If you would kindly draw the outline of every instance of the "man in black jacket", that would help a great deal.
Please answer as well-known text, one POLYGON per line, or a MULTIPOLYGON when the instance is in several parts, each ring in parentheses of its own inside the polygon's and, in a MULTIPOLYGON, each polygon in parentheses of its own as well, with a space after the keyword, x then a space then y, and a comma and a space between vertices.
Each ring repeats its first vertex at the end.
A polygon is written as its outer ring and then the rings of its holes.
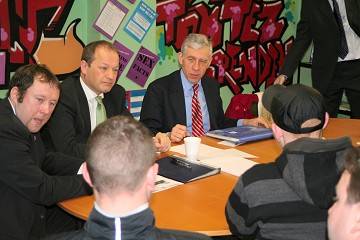
POLYGON ((274 83, 283 83, 287 78, 293 74, 304 54, 312 42, 313 46, 312 75, 312 84, 324 97, 325 101, 325 105, 331 117, 336 117, 338 112, 344 90, 350 105, 352 118, 360 118, 360 76, 360 19, 359 15, 360 9, 360 0, 303 0, 302 3, 300 20, 297 26, 296 38, 293 45, 285 59, 279 76, 274 83))
POLYGON ((155 227, 155 221, 153 213, 148 203, 155 184, 154 182, 158 171, 158 166, 155 162, 155 150, 152 141, 152 135, 145 126, 130 117, 122 116, 115 116, 97 126, 89 139, 86 152, 86 163, 83 169, 83 175, 85 179, 93 188, 95 199, 95 205, 83 229, 75 232, 55 236, 49 239, 99 239, 106 240, 121 239, 125 240, 130 239, 145 240, 176 239, 189 240, 193 239, 204 240, 211 240, 206 236, 200 234, 170 230, 162 230, 155 227))
POLYGON ((83 180, 81 175, 76 175, 82 163, 82 160, 59 154, 46 152, 39 132, 42 127, 49 119, 57 103, 60 92, 60 84, 55 76, 43 65, 26 65, 17 70, 11 80, 9 86, 8 98, 0 101, 0 191, 1 195, 0 200, 0 239, 4 240, 9 239, 39 239, 47 234, 75 229, 76 221, 54 205, 60 201, 86 194, 89 189, 87 185, 83 180))
MULTIPOLYGON (((100 105, 105 113, 104 119, 117 115, 131 116, 126 107, 125 100, 125 89, 116 83, 119 64, 119 57, 117 49, 110 42, 104 41, 96 41, 90 43, 84 48, 81 59, 80 68, 81 74, 64 80, 61 85, 61 93, 58 105, 43 132, 44 137, 48 147, 72 156, 83 158, 86 141, 97 124, 103 120, 99 116, 97 111, 100 105)), ((154 141, 159 151, 167 151, 170 146, 170 141, 165 133, 159 133, 155 136, 154 141)))
POLYGON ((351 140, 347 137, 335 139, 322 139, 322 129, 326 127, 328 119, 323 99, 320 93, 312 88, 299 84, 286 87, 282 85, 273 85, 266 89, 262 99, 264 106, 271 114, 274 122, 272 126, 274 137, 284 149, 274 162, 266 164, 259 164, 251 168, 240 177, 234 189, 230 195, 226 208, 226 215, 230 230, 235 235, 241 236, 248 235, 256 236, 256 239, 293 240, 326 240, 326 230, 327 210, 333 201, 334 193, 334 188, 339 178, 345 150, 351 146, 351 140))

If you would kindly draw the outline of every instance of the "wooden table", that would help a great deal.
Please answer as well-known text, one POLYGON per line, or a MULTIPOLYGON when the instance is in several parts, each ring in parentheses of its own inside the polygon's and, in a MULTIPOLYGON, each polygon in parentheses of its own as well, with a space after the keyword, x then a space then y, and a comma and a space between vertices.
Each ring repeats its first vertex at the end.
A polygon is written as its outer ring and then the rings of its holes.
MULTIPOLYGON (((156 220, 156 227, 200 232, 212 236, 226 235, 230 234, 226 221, 224 212, 227 199, 238 178, 225 172, 217 175, 186 184, 164 191, 153 194, 150 205, 154 211, 156 220)), ((341 136, 351 136, 353 145, 360 146, 360 120, 344 119, 331 119, 328 126, 324 132, 325 138, 335 138, 341 136)), ((281 149, 274 139, 241 145, 236 148, 259 157, 255 160, 262 163, 271 162, 280 154, 281 149)), ((93 196, 85 196, 61 202, 59 205, 68 212, 82 219, 86 220, 93 206, 93 196)), ((202 143, 221 148, 228 148, 221 145, 217 144, 218 140, 204 137, 202 143)), ((160 157, 167 155, 163 154, 160 157)))

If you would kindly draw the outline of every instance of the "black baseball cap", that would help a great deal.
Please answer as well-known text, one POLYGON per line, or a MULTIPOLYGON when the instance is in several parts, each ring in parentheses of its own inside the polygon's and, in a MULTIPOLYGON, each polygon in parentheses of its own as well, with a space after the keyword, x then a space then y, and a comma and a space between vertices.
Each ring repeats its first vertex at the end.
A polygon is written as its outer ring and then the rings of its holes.
POLYGON ((296 134, 309 133, 324 128, 326 111, 323 97, 318 91, 311 87, 300 84, 296 84, 287 86, 275 84, 267 88, 264 93, 262 98, 263 106, 271 113, 274 123, 284 130, 296 134), (319 124, 309 127, 302 127, 303 123, 311 119, 316 119, 320 120, 319 124))

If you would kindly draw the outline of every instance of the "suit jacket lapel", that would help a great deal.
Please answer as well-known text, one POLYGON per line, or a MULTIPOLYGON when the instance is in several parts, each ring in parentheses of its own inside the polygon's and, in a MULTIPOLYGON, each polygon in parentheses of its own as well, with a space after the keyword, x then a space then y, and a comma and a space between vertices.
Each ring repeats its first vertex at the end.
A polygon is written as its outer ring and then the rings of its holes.
POLYGON ((171 90, 170 95, 170 99, 171 109, 175 109, 175 121, 179 121, 182 124, 186 126, 186 113, 185 106, 184 93, 182 84, 181 80, 180 71, 177 71, 176 75, 175 73, 176 78, 173 82, 173 87, 169 90, 171 90))
POLYGON ((80 81, 78 78, 76 82, 75 80, 75 85, 78 99, 79 105, 80 118, 83 119, 86 132, 88 132, 88 135, 90 135, 91 131, 91 125, 89 107, 88 102, 84 91, 80 83, 80 81))
POLYGON ((329 0, 318 0, 314 2, 314 6, 316 4, 318 4, 319 14, 321 14, 325 17, 324 20, 324 21, 328 21, 329 19, 334 22, 333 23, 337 24, 336 23, 334 16, 333 11, 329 2, 329 0))
POLYGON ((348 20, 349 24, 356 34, 360 37, 360 1, 358 0, 345 0, 345 4, 347 15, 348 20))

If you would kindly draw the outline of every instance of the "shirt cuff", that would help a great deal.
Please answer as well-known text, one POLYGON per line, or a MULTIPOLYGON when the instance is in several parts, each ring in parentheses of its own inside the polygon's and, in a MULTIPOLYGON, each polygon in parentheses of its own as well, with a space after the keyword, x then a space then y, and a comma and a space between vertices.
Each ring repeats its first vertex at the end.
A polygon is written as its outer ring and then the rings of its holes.
POLYGON ((237 124, 237 126, 243 126, 243 119, 238 119, 237 124))

